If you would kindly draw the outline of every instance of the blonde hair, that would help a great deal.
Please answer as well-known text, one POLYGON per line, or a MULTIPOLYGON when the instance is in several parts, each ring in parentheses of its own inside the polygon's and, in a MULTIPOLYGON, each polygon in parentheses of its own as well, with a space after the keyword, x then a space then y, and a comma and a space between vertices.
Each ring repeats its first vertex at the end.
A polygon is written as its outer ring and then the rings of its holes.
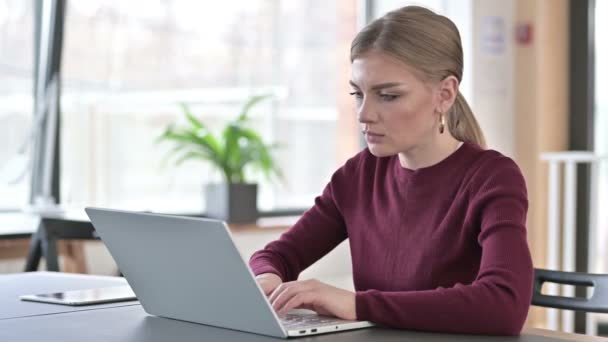
MULTIPOLYGON (((365 53, 373 50, 381 52, 396 58, 415 69, 423 81, 439 82, 452 74, 461 83, 463 70, 463 53, 460 35, 456 26, 451 20, 428 9, 417 6, 407 6, 388 13, 372 22, 357 34, 352 43, 350 55, 351 62, 365 53)), ((449 131, 457 140, 474 142, 482 147, 486 147, 484 135, 470 107, 459 90, 453 105, 446 115, 446 121, 449 131)))

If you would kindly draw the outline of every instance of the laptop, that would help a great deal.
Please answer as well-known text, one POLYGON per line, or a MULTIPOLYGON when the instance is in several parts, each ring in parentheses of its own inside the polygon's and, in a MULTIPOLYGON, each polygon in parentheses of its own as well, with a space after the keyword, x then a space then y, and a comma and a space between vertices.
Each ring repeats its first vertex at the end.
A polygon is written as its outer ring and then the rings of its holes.
POLYGON ((236 330, 283 338, 312 335, 371 327, 373 323, 366 321, 350 321, 318 315, 311 310, 293 310, 283 318, 278 317, 234 243, 226 223, 218 220, 92 208, 85 209, 98 234, 103 241, 146 312, 152 315, 236 330))

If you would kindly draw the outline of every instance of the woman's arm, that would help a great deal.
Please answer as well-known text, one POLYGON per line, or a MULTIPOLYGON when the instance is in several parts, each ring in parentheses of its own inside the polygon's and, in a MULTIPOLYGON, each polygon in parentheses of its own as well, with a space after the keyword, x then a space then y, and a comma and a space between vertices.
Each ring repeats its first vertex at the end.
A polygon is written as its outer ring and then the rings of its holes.
POLYGON ((334 203, 332 195, 331 182, 325 189, 322 195, 316 198, 314 206, 303 214, 296 224, 277 240, 270 243, 262 250, 255 253, 250 260, 250 265, 255 275, 266 273, 276 273, 284 282, 296 280, 301 271, 302 271, 329 252, 347 237, 345 225, 341 215, 334 203))
POLYGON ((524 181, 517 166, 510 160, 504 166, 494 170, 494 174, 485 178, 480 187, 480 196, 474 197, 471 202, 480 217, 479 221, 481 226, 478 241, 482 249, 480 268, 476 279, 470 285, 457 284, 450 288, 440 288, 424 291, 400 292, 385 292, 373 290, 356 292, 356 305, 357 319, 370 321, 398 328, 458 333, 502 335, 515 335, 519 334, 525 321, 531 300, 533 276, 533 267, 526 239, 526 229, 527 195, 524 181))
POLYGON ((347 230, 342 214, 337 206, 333 189, 335 184, 348 182, 348 177, 352 177, 354 172, 353 166, 355 157, 347 162, 344 166, 334 173, 331 180, 321 195, 316 198, 314 206, 303 214, 294 226, 286 232, 277 240, 270 243, 262 250, 256 252, 250 259, 250 266, 254 274, 272 273, 276 274, 285 282, 296 280, 302 271, 325 255, 347 238, 347 230))

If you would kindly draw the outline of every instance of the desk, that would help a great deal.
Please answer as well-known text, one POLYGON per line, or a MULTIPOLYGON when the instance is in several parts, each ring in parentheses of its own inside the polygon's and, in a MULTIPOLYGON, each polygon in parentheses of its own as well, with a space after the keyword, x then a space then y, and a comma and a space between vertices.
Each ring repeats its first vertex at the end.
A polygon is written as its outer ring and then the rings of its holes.
MULTIPOLYGON (((50 214, 24 214, 20 213, 0 214, 0 239, 13 239, 31 237, 25 268, 26 273, 38 270, 41 257, 45 258, 47 271, 59 272, 58 251, 57 241, 62 240, 95 240, 99 239, 89 219, 84 210, 71 210, 64 213, 50 214)), ((298 216, 290 216, 286 217, 261 217, 256 224, 233 224, 229 225, 232 232, 246 234, 260 228, 274 232, 284 231, 297 221, 298 216)), ((76 273, 86 273, 83 248, 67 244, 64 248, 65 252, 76 264, 73 268, 76 273)))
POLYGON ((39 216, 27 215, 19 213, 9 212, 11 213, 0 213, 0 237, 4 240, 29 238, 37 229, 40 220, 39 216))
POLYGON ((76 307, 60 305, 52 305, 41 303, 20 301, 19 295, 55 292, 101 287, 106 287, 128 285, 125 279, 118 277, 96 276, 85 276, 61 273, 43 272, 32 272, 34 273, 13 274, 0 276, 0 320, 11 319, 21 317, 35 316, 86 310, 93 308, 102 308, 137 304, 137 301, 115 303, 76 307))
MULTIPOLYGON (((48 271, 59 271, 59 267, 57 245, 57 240, 94 240, 99 239, 95 231, 93 226, 83 210, 78 211, 73 211, 57 214, 46 214, 40 216, 40 222, 35 233, 32 236, 31 242, 27 257, 25 268, 26 272, 37 271, 41 257, 44 256, 46 263, 46 267, 48 271)), ((80 267, 84 271, 84 260, 82 251, 79 251, 81 255, 79 259, 82 264, 80 267)))
MULTIPOLYGON (((59 272, 57 239, 97 239, 92 228, 84 211, 70 211, 65 213, 34 214, 20 213, 0 213, 0 240, 10 240, 2 244, 12 250, 7 254, 10 257, 18 254, 27 239, 31 237, 24 271, 37 271, 41 256, 45 257, 47 264, 47 270, 59 272)), ((87 273, 83 257, 83 249, 81 245, 65 242, 61 246, 62 254, 66 255, 74 265, 70 268, 79 273, 87 273)))
MULTIPOLYGON (((282 341, 280 339, 263 336, 151 316, 145 313, 140 305, 106 307, 91 307, 84 311, 70 312, 4 319, 0 321, 0 341, 84 341, 91 342, 104 341, 146 342, 235 341, 259 342, 266 341, 282 341)), ((341 341, 356 342, 360 341, 397 342, 413 341, 434 342, 457 341, 536 342, 569 341, 586 341, 607 340, 581 335, 562 333, 536 329, 526 329, 520 337, 495 337, 426 333, 379 328, 361 330, 293 339, 290 341, 319 341, 336 342, 341 341)), ((64 285, 66 289, 75 287, 86 281, 88 286, 96 283, 92 276, 80 275, 72 275, 55 284, 54 290, 64 285)), ((18 282, 25 287, 31 286, 33 279, 24 274, 10 275, 12 283, 18 282)), ((14 292, 7 291, 4 286, 0 286, 0 300, 5 301, 14 300, 14 292)), ((0 276, 0 283, 5 282, 8 276, 0 276)), ((41 278, 58 275, 41 274, 41 278)), ((36 283, 42 284, 39 278, 36 283)))

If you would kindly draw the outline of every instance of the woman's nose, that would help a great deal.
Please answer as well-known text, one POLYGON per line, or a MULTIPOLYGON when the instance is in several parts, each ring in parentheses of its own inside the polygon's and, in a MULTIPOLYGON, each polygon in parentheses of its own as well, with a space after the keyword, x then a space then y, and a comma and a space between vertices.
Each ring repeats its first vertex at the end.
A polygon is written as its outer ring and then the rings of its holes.
POLYGON ((359 122, 364 124, 371 123, 375 121, 377 116, 374 111, 373 107, 369 101, 363 100, 362 101, 359 107, 358 106, 357 117, 359 122))

